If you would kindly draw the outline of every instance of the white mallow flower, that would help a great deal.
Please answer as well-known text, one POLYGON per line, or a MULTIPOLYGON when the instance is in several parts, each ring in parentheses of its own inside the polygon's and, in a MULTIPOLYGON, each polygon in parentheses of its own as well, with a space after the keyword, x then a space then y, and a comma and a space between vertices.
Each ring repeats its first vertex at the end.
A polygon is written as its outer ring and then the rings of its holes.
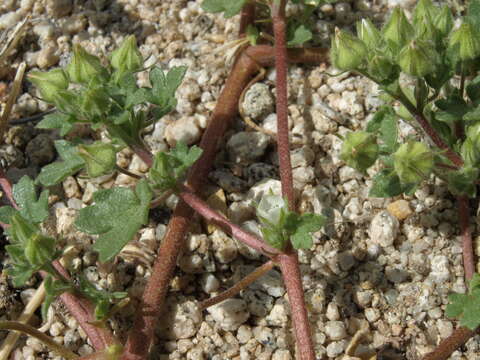
POLYGON ((288 211, 288 207, 287 203, 281 196, 277 195, 270 194, 268 195, 263 195, 263 196, 257 208, 257 216, 262 222, 267 221, 271 224, 278 225, 281 219, 288 211))

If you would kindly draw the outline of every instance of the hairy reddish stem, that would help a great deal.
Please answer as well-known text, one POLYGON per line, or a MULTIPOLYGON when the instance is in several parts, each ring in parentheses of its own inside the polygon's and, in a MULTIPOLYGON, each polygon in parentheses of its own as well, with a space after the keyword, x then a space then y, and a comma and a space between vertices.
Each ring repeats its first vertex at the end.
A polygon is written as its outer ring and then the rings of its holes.
POLYGON ((466 281, 469 281, 473 276, 475 272, 475 264, 474 253, 473 249, 472 238, 469 225, 469 209, 468 198, 464 196, 457 197, 458 206, 459 222, 461 232, 463 261, 465 276, 466 281))
MULTIPOLYGON (((129 334, 122 360, 143 360, 148 353, 153 337, 154 329, 163 307, 168 288, 176 266, 177 258, 184 244, 185 236, 195 212, 181 200, 176 207, 152 269, 152 274, 148 281, 139 307, 143 311, 139 311, 133 327, 129 334)), ((230 75, 222 91, 201 142, 200 146, 203 150, 202 156, 194 165, 189 173, 188 180, 189 186, 193 191, 197 191, 207 177, 217 153, 218 145, 232 118, 237 114, 238 106, 237 102, 244 88, 249 82, 251 77, 258 71, 260 66, 271 66, 274 61, 274 54, 271 46, 254 46, 246 49, 237 59, 230 75)), ((293 49, 288 51, 290 62, 315 63, 328 62, 328 49, 293 49)))
POLYGON ((1 170, 0 168, 0 186, 2 189, 5 195, 9 201, 12 206, 16 209, 18 209, 18 206, 15 201, 13 197, 13 193, 12 186, 10 182, 7 178, 5 173, 2 168, 1 170))
POLYGON ((249 2, 242 8, 240 21, 239 32, 239 37, 241 37, 245 36, 246 30, 248 26, 249 25, 253 25, 255 18, 255 3, 253 2, 249 2))
POLYGON ((230 222, 227 218, 213 210, 203 200, 193 193, 188 191, 179 192, 179 197, 193 209, 202 216, 209 222, 218 226, 228 234, 252 248, 263 253, 267 256, 271 256, 281 254, 278 250, 272 247, 254 235, 244 230, 240 227, 230 222))
MULTIPOLYGON (((72 316, 74 316, 81 328, 84 330, 93 346, 97 350, 102 350, 111 345, 116 343, 116 340, 111 332, 105 328, 100 328, 90 324, 95 321, 94 311, 94 307, 88 299, 76 295, 68 292, 66 292, 60 295, 60 298, 70 312, 72 316)), ((65 268, 61 265, 59 261, 55 259, 52 263, 52 265, 57 272, 63 277, 68 280, 70 276, 65 268)))
POLYGON ((440 342, 440 343, 435 350, 425 356, 424 356, 422 360, 448 360, 453 352, 468 341, 472 337, 477 333, 469 329, 462 327, 458 327, 460 328, 455 329, 453 333, 448 337, 440 342))
POLYGON ((202 310, 219 303, 238 294, 242 290, 246 288, 273 268, 275 264, 271 259, 269 261, 256 269, 227 290, 214 297, 208 299, 204 301, 199 304, 199 308, 202 310))
POLYGON ((290 249, 290 251, 284 254, 279 255, 276 259, 279 263, 282 273, 289 300, 298 349, 300 354, 299 359, 304 360, 315 360, 315 354, 307 310, 305 302, 297 253, 294 249, 290 249))
POLYGON ((286 41, 285 0, 280 0, 272 2, 272 14, 273 28, 275 40, 275 57, 276 79, 276 102, 277 124, 277 142, 281 183, 283 196, 287 199, 290 210, 294 211, 296 207, 293 188, 293 180, 291 166, 289 136, 288 120, 287 97, 287 75, 288 67, 286 41))

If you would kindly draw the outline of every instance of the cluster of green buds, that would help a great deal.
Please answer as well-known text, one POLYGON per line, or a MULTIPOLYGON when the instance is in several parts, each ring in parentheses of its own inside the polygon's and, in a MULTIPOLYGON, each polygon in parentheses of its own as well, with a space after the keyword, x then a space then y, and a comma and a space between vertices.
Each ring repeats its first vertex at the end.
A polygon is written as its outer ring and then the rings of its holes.
POLYGON ((345 31, 336 29, 332 42, 331 56, 333 65, 341 70, 350 71, 356 71, 363 73, 380 82, 393 82, 398 76, 399 70, 412 76, 421 77, 443 70, 441 57, 448 53, 448 61, 453 63, 476 59, 480 54, 480 39, 478 27, 468 21, 463 22, 459 28, 452 31, 453 27, 453 18, 449 6, 437 7, 429 0, 420 0, 413 13, 412 23, 409 21, 403 10, 398 7, 394 9, 389 19, 380 31, 370 20, 362 20, 357 23, 357 37, 345 31))

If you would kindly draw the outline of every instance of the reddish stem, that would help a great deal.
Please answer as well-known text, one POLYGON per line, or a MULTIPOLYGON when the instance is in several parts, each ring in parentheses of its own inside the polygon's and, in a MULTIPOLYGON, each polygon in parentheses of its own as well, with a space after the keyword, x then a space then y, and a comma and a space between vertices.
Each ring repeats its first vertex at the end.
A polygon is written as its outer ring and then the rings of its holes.
POLYGON ((2 188, 5 195, 9 201, 12 206, 13 207, 18 210, 18 206, 15 201, 13 197, 13 193, 12 186, 10 182, 7 178, 5 173, 2 168, 1 170, 0 168, 0 187, 2 188))
POLYGON ((458 206, 459 222, 461 232, 462 244, 463 261, 465 277, 466 281, 469 281, 473 276, 475 272, 475 263, 471 232, 469 225, 469 209, 468 198, 464 196, 457 197, 458 206))
MULTIPOLYGON (((129 334, 122 360, 143 360, 148 353, 153 338, 154 328, 162 310, 169 285, 175 269, 177 258, 183 246, 186 232, 194 214, 193 210, 181 200, 175 210, 160 248, 152 270, 152 274, 147 283, 139 308, 143 310, 138 313, 133 327, 129 334)), ((274 61, 273 49, 269 46, 256 46, 247 48, 237 59, 231 73, 219 98, 200 145, 203 150, 201 158, 196 162, 189 173, 188 182, 192 190, 197 191, 207 177, 217 152, 218 145, 232 118, 237 114, 238 106, 237 102, 244 88, 249 82, 251 77, 258 71, 260 66, 271 66, 274 61)), ((328 49, 293 49, 288 52, 289 58, 292 62, 317 63, 328 61, 328 49)))
MULTIPOLYGON (((95 321, 94 311, 94 307, 89 300, 71 293, 65 292, 59 296, 73 317, 74 316, 81 328, 84 330, 93 346, 97 351, 102 350, 111 345, 116 343, 116 341, 112 334, 105 328, 100 328, 90 324, 95 321)), ((65 268, 61 265, 59 261, 55 260, 52 265, 58 273, 66 279, 70 279, 70 276, 65 268)))
POLYGON ((253 25, 255 18, 255 3, 253 2, 249 2, 242 8, 240 21, 239 32, 239 37, 241 37, 245 36, 246 28, 247 30, 248 25, 253 25))
POLYGON ((240 227, 232 223, 225 217, 208 206, 208 204, 192 192, 186 191, 182 191, 178 196, 193 209, 202 216, 209 222, 218 226, 228 234, 231 235, 248 246, 268 256, 276 255, 280 254, 280 252, 263 241, 259 238, 244 230, 240 227))
POLYGON ((304 294, 297 254, 295 250, 291 249, 289 252, 279 255, 276 259, 279 263, 283 276, 284 281, 288 296, 296 338, 300 355, 299 359, 304 360, 315 360, 315 355, 313 342, 311 334, 309 320, 306 306, 304 298, 304 294))
POLYGON ((448 360, 453 352, 468 341, 470 338, 476 334, 476 332, 463 327, 458 327, 460 328, 455 329, 453 333, 448 337, 440 342, 440 343, 435 350, 425 356, 424 356, 422 360, 448 360))
POLYGON ((272 1, 272 14, 273 28, 275 40, 275 57, 276 79, 276 102, 277 124, 277 141, 279 161, 280 175, 282 187, 282 194, 287 199, 290 210, 295 211, 295 201, 293 187, 293 180, 291 166, 289 138, 287 98, 287 71, 288 64, 287 59, 286 36, 285 6, 286 0, 272 1))

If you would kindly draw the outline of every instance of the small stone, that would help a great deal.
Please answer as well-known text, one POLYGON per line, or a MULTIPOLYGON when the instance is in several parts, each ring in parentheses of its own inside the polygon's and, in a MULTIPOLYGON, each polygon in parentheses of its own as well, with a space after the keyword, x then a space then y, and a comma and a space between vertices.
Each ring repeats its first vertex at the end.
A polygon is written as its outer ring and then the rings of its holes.
POLYGON ((258 326, 253 328, 253 334, 256 340, 260 343, 265 346, 273 346, 275 343, 275 338, 271 329, 267 327, 263 326, 258 326))
POLYGON ((278 173, 276 167, 272 165, 265 163, 253 163, 247 167, 244 173, 244 177, 246 177, 248 185, 251 186, 260 181, 266 178, 278 178, 278 173))
POLYGON ((233 331, 235 330, 248 319, 250 315, 248 311, 246 302, 242 299, 230 298, 218 304, 211 306, 207 310, 222 329, 226 331, 233 331))
POLYGON ((227 142, 227 149, 230 159, 236 163, 242 163, 246 164, 254 162, 264 155, 265 152, 270 141, 270 137, 260 132, 240 132, 233 135, 227 142))
POLYGON ((237 340, 242 344, 244 344, 248 342, 253 336, 252 330, 250 326, 246 325, 242 325, 238 328, 237 333, 237 340))
POLYGON ((272 360, 291 360, 293 359, 291 355, 289 350, 282 349, 278 349, 273 353, 272 358, 272 360))
POLYGON ((283 302, 282 300, 274 305, 272 309, 266 318, 267 324, 271 326, 283 327, 287 325, 288 319, 288 314, 287 307, 283 302))
POLYGON ((68 14, 72 9, 73 5, 73 1, 71 0, 47 0, 46 2, 46 6, 47 14, 56 18, 62 17, 68 14))
POLYGON ((1 15, 0 18, 0 30, 3 30, 13 28, 21 19, 21 14, 18 12, 13 11, 1 15))
POLYGON ((271 179, 265 179, 251 187, 247 194, 246 201, 252 203, 259 203, 261 199, 264 195, 270 194, 270 192, 275 195, 281 195, 281 183, 279 180, 271 179))
POLYGON ((408 272, 405 271, 401 269, 392 267, 387 267, 386 271, 385 271, 387 279, 393 283, 398 284, 396 283, 401 283, 406 281, 408 277, 408 272))
POLYGON ((53 38, 53 37, 55 33, 55 29, 54 25, 47 21, 43 21, 39 23, 38 23, 33 26, 33 33, 39 37, 41 41, 45 41, 50 39, 53 38))
POLYGON ((327 351, 327 356, 332 359, 338 356, 342 353, 343 353, 347 345, 347 341, 346 340, 342 340, 340 341, 336 341, 329 344, 326 349, 327 351))
POLYGON ((238 251, 234 240, 221 231, 216 229, 210 237, 212 241, 212 248, 214 252, 215 259, 221 263, 225 264, 230 262, 234 260, 237 256, 238 251))
POLYGON ((377 214, 372 220, 370 227, 370 238, 373 242, 385 247, 391 246, 396 238, 399 230, 399 223, 396 218, 386 211, 382 211, 377 214))
POLYGON ((398 200, 391 203, 387 206, 387 210, 394 216, 399 220, 403 220, 413 213, 410 207, 408 202, 405 200, 398 200))
POLYGON ((378 320, 380 316, 380 315, 379 311, 375 308, 366 308, 364 312, 366 319, 371 323, 372 323, 378 320))
POLYGON ((165 138, 168 144, 173 148, 180 140, 188 145, 192 145, 200 140, 201 132, 194 117, 187 116, 172 122, 166 126, 165 131, 165 138))
POLYGON ((55 152, 53 142, 49 135, 45 134, 39 134, 28 143, 25 151, 29 158, 32 163, 36 165, 42 166, 52 162, 55 156, 55 152))
POLYGON ((285 293, 285 289, 283 283, 282 276, 280 272, 274 269, 272 269, 254 282, 251 286, 252 289, 259 289, 266 292, 271 296, 276 297, 282 297, 285 293))
POLYGON ((218 279, 212 274, 203 274, 202 277, 201 282, 202 290, 207 293, 212 293, 217 291, 219 287, 220 283, 218 279))
POLYGON ((245 94, 244 101, 242 105, 245 115, 249 117, 253 120, 258 122, 263 117, 273 112, 274 108, 274 101, 271 93, 268 86, 262 83, 256 83, 249 88, 245 94))
POLYGON ((43 47, 38 53, 36 61, 38 67, 42 69, 45 69, 57 64, 60 58, 59 57, 56 53, 58 47, 49 45, 50 46, 43 47))
POLYGON ((62 183, 65 194, 67 198, 81 198, 81 195, 79 187, 74 177, 70 176, 69 176, 62 183))
POLYGON ((332 340, 340 340, 344 339, 347 335, 347 334, 344 323, 341 321, 327 321, 325 325, 325 332, 328 337, 332 340))
POLYGON ((245 289, 247 290, 242 291, 241 296, 246 302, 249 311, 252 315, 257 316, 263 318, 267 316, 273 307, 274 299, 270 296, 262 291, 250 289, 245 289))
POLYGON ((336 303, 332 302, 331 302, 327 304, 326 315, 327 319, 332 320, 330 321, 335 321, 340 319, 340 315, 338 306, 336 303))
POLYGON ((209 174, 209 178, 214 182, 220 187, 229 193, 236 192, 243 192, 247 187, 247 183, 239 177, 233 175, 229 170, 225 169, 218 169, 213 171, 209 174))
POLYGON ((447 256, 441 255, 437 255, 432 258, 431 263, 431 271, 429 276, 435 283, 440 284, 444 283, 450 279, 450 265, 447 256))

